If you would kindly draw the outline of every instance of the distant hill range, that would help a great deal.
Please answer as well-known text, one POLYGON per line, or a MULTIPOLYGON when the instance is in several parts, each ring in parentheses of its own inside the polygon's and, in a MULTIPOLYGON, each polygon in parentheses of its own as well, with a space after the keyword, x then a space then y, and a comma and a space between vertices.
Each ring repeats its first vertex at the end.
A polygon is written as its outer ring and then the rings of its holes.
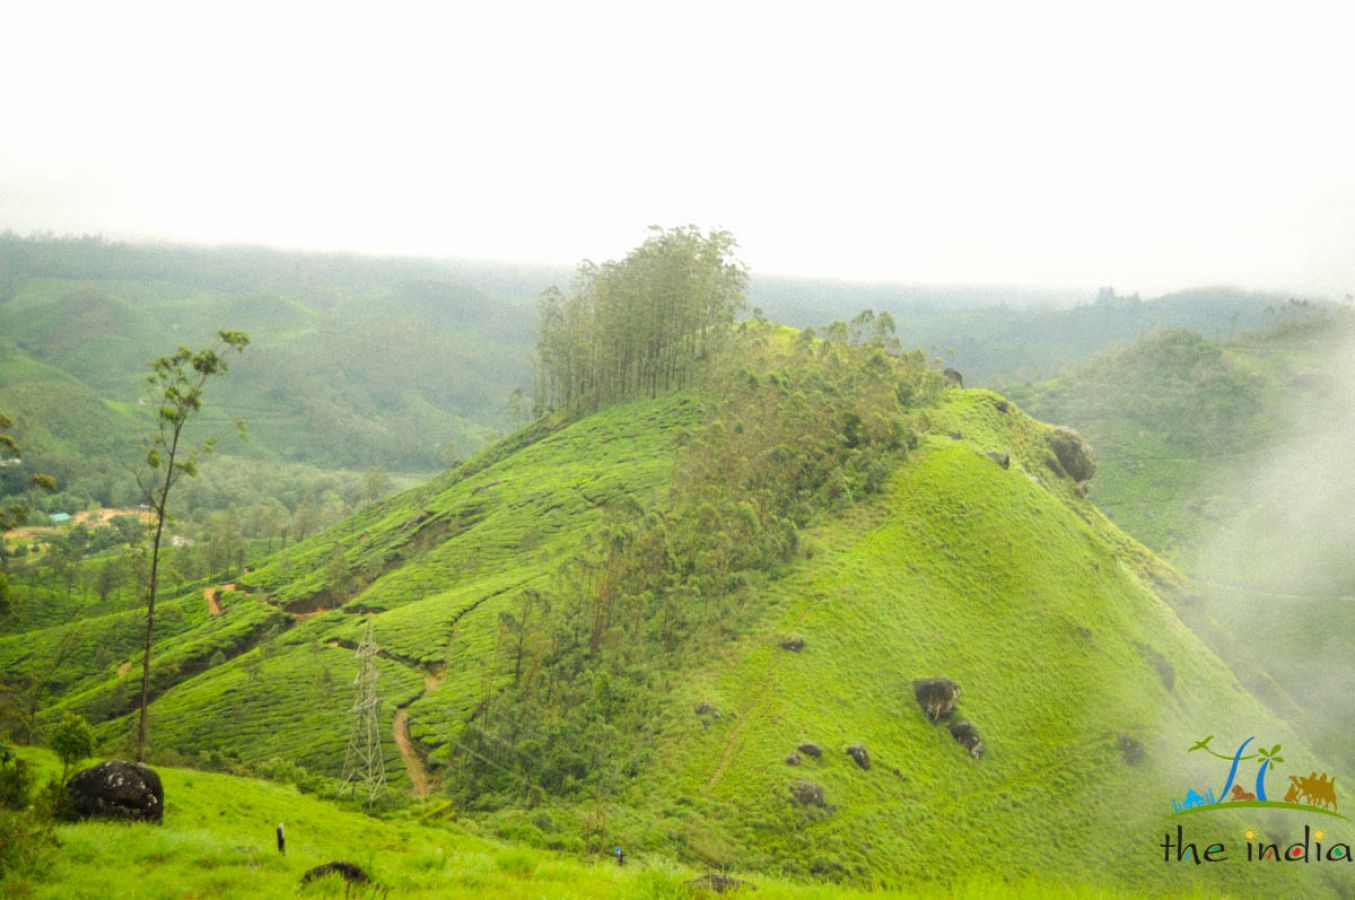
POLYGON ((251 248, 202 248, 108 243, 97 239, 28 239, 0 236, 0 406, 12 419, 29 465, 56 474, 64 488, 76 479, 105 503, 112 501, 110 480, 128 468, 135 443, 150 421, 149 409, 138 405, 147 362, 182 345, 203 346, 223 327, 246 330, 254 343, 223 381, 210 389, 198 433, 229 434, 232 421, 246 419, 251 441, 223 440, 223 452, 320 466, 429 472, 479 448, 492 435, 510 427, 507 399, 515 387, 530 388, 535 304, 514 294, 511 269, 485 271, 448 264, 301 254, 251 248))
POLYGON ((869 284, 765 277, 754 279, 750 289, 751 302, 762 307, 770 318, 800 327, 815 326, 850 317, 864 308, 890 312, 896 319, 903 345, 922 348, 964 374, 968 384, 998 387, 1045 378, 1109 348, 1128 346, 1154 330, 1185 328, 1219 339, 1277 322, 1290 296, 1219 286, 1179 291, 1148 299, 1117 294, 1111 287, 1096 291, 1040 290, 998 286, 940 286, 869 284))

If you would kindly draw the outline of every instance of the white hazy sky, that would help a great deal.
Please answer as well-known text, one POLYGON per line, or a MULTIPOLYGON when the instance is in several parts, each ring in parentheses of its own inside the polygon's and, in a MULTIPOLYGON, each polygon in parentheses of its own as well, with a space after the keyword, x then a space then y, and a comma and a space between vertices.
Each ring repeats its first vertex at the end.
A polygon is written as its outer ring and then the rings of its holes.
POLYGON ((1217 281, 1338 295, 1355 290, 1355 7, 1348 3, 1135 2, 651 3, 490 2, 14 2, 0 8, 0 227, 390 253, 568 263, 623 255, 651 223, 723 226, 735 233, 754 272, 927 282, 1100 285, 1148 292, 1217 281))

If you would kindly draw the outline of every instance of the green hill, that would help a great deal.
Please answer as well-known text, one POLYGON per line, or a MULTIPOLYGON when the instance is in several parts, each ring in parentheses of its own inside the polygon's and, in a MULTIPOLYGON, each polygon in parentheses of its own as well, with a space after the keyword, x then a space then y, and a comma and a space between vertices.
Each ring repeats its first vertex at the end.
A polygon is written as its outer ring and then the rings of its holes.
POLYGON ((245 330, 254 342, 205 406, 201 429, 225 434, 240 417, 250 424, 251 440, 224 442, 223 451, 255 460, 260 468, 285 462, 356 470, 378 465, 390 471, 429 472, 473 451, 510 424, 506 406, 511 391, 529 382, 535 315, 531 294, 487 294, 471 285, 471 274, 455 265, 298 254, 246 249, 175 247, 0 235, 0 399, 33 466, 57 475, 64 490, 109 506, 122 505, 131 489, 124 452, 149 425, 148 410, 138 406, 149 361, 182 345, 203 345, 222 327, 245 330))
POLYGON ((1211 341, 1187 332, 1162 332, 1121 353, 1106 355, 1059 378, 1012 391, 1036 416, 1078 427, 1097 446, 1102 465, 1092 492, 1098 505, 1127 530, 1192 574, 1203 609, 1238 635, 1240 647, 1283 686, 1326 751, 1348 763, 1355 762, 1348 734, 1355 721, 1347 645, 1355 636, 1355 585, 1348 562, 1355 538, 1347 511, 1355 500, 1350 437, 1355 432, 1351 388, 1352 317, 1301 315, 1298 307, 1287 324, 1226 342, 1211 341))
MULTIPOLYGON (((401 793, 424 781, 453 798, 462 821, 527 846, 575 852, 621 843, 634 854, 774 876, 907 889, 985 884, 991 894, 1010 879, 1148 893, 1219 890, 1240 895, 1349 892, 1343 867, 1164 864, 1161 837, 1176 824, 1169 801, 1214 779, 1214 769, 1185 750, 1206 733, 1235 744, 1250 735, 1285 748, 1282 775, 1321 763, 1296 732, 1239 686, 1237 675, 1176 614, 1191 598, 1184 579, 1104 518, 1054 456, 1047 427, 990 391, 936 390, 937 376, 867 349, 813 344, 784 331, 752 329, 754 342, 711 387, 620 405, 577 420, 543 419, 424 485, 381 502, 276 556, 244 579, 213 616, 198 589, 166 605, 182 611, 160 637, 151 741, 164 758, 230 757, 262 770, 278 757, 325 777, 338 775, 350 720, 353 649, 369 619, 379 642, 386 766, 401 793), (943 675, 963 685, 958 714, 978 727, 986 752, 978 759, 920 711, 911 682, 943 675), (869 770, 845 753, 855 743, 867 748, 869 770), (785 761, 807 741, 823 752, 785 761)), ((44 716, 75 709, 95 718, 108 747, 125 741, 129 651, 111 640, 128 627, 114 614, 85 620, 89 642, 110 647, 102 666, 84 663, 44 716)), ((1240 808, 1186 829, 1236 842, 1246 826, 1283 840, 1298 818, 1240 808)), ((52 630, 15 634, 0 659, 42 647, 52 630)))

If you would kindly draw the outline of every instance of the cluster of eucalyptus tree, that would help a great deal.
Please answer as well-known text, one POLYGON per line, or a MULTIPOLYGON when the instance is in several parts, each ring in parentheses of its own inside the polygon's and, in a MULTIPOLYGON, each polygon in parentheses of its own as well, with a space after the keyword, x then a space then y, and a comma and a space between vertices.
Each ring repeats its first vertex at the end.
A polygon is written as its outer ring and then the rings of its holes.
POLYGON ((649 238, 620 261, 582 263, 570 296, 553 287, 542 295, 536 404, 539 411, 554 410, 570 415, 585 414, 619 402, 655 396, 687 386, 704 371, 713 356, 729 338, 733 321, 746 305, 747 269, 732 256, 737 244, 729 232, 685 226, 671 229, 654 228, 649 238))

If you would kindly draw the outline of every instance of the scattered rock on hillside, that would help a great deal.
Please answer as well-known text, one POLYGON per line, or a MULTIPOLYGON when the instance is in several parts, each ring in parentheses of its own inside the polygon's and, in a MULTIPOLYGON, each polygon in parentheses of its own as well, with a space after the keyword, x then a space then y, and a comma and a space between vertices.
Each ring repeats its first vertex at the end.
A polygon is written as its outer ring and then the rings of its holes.
POLYGON ((869 770, 871 767, 871 760, 867 748, 862 744, 858 743, 850 746, 846 749, 846 753, 856 762, 858 766, 864 770, 869 770))
POLYGON ((1085 439, 1076 431, 1070 428, 1060 426, 1052 429, 1048 434, 1047 440, 1063 470, 1077 482, 1086 481, 1093 477, 1096 470, 1096 459, 1091 447, 1085 439))
POLYGON ((425 511, 406 520, 400 527, 400 531, 407 531, 420 525, 427 521, 434 514, 430 511, 425 511))
POLYGON ((801 636, 792 636, 782 641, 779 646, 783 649, 790 651, 797 652, 803 650, 805 643, 805 639, 801 636))
POLYGON ((158 773, 146 766, 121 760, 111 760, 79 772, 72 776, 66 787, 70 815, 76 818, 115 818, 162 823, 164 810, 164 793, 158 773))
POLYGON ((1138 643, 1138 649, 1153 667, 1165 688, 1170 692, 1174 690, 1175 673, 1173 664, 1157 649, 1146 643, 1138 643))
POLYGON ((963 388, 963 376, 957 369, 947 367, 943 371, 943 375, 949 386, 963 388))
POLYGON ((743 890, 757 890, 756 886, 752 883, 738 880, 726 875, 715 873, 711 873, 685 882, 688 887, 696 891, 709 891, 719 894, 743 890))
POLYGON ((1010 462, 1010 457, 1008 453, 1000 453, 996 451, 989 451, 985 454, 1005 470, 1009 468, 1010 462))
POLYGON ((800 780, 793 783, 790 787, 791 801, 801 806, 812 806, 822 808, 826 806, 823 788, 816 783, 806 780, 800 780))
POLYGON ((984 743, 976 727, 967 720, 961 720, 950 724, 949 730, 953 738, 968 750, 971 756, 977 759, 982 757, 984 753, 984 743))
POLYGON ((822 757, 822 749, 817 745, 811 742, 806 742, 798 747, 799 752, 816 759, 822 757))
POLYGON ((1143 761, 1146 755, 1146 749, 1143 743, 1131 735, 1127 734, 1120 734, 1117 739, 1117 746, 1121 753, 1126 764, 1136 766, 1143 761))
POLYGON ((800 755, 798 751, 794 751, 786 757, 785 761, 787 765, 796 766, 800 765, 801 761, 800 755))
POLYGON ((952 431, 949 433, 949 437, 954 440, 962 440, 963 436, 962 432, 958 431, 952 431))
POLYGON ((333 874, 337 874, 350 884, 369 884, 371 879, 368 874, 357 865, 343 861, 334 861, 312 868, 303 875, 301 884, 307 884, 314 880, 333 874))
POLYGON ((1002 413, 1008 412, 1009 408, 1009 403, 1004 399, 995 401, 994 406, 996 410, 1002 413))
POLYGON ((695 714, 699 716, 709 716, 713 718, 719 718, 719 712, 715 707, 708 703, 703 702, 698 704, 694 707, 695 714))
POLYGON ((913 685, 916 700, 930 722, 936 723, 950 716, 954 711, 961 689, 960 685, 943 677, 914 680, 913 685))

